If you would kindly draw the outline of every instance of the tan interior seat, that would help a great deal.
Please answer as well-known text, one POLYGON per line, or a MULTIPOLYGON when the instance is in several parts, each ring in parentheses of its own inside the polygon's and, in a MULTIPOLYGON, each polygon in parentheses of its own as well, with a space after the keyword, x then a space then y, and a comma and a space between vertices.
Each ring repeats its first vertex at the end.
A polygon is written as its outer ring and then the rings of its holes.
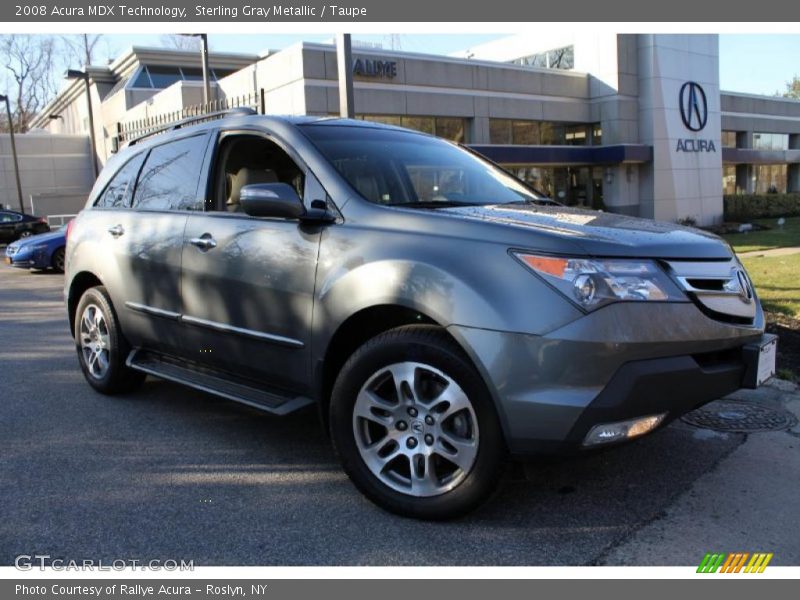
POLYGON ((270 169, 252 169, 244 166, 231 176, 229 195, 226 202, 226 207, 229 212, 237 212, 242 210, 240 202, 241 189, 247 185, 266 183, 277 183, 279 180, 275 172, 270 169))

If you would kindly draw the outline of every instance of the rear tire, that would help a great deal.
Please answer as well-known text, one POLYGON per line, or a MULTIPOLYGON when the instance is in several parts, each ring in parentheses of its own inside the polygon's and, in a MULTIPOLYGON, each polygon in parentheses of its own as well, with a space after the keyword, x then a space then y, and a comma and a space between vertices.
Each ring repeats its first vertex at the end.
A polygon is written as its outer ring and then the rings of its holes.
POLYGON ((376 504, 399 515, 439 521, 460 516, 482 504, 496 488, 505 458, 504 438, 492 399, 482 379, 462 350, 441 328, 427 325, 412 325, 389 330, 368 341, 349 358, 339 374, 333 389, 330 408, 330 433, 344 469, 358 489, 376 504))
POLYGON ((75 316, 74 336, 80 365, 87 382, 97 391, 110 395, 132 391, 140 386, 145 378, 145 374, 128 368, 125 364, 130 348, 121 331, 117 317, 107 292, 102 285, 86 290, 79 301, 75 316))

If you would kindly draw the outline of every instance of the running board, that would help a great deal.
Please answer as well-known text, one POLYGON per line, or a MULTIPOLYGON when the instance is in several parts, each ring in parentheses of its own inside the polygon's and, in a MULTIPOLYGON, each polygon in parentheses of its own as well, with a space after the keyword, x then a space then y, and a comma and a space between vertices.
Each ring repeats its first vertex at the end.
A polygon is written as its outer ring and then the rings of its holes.
POLYGON ((125 362, 128 367, 151 375, 178 383, 277 415, 285 415, 312 404, 313 400, 302 396, 290 397, 271 393, 255 387, 249 382, 231 375, 196 365, 187 361, 140 349, 133 349, 125 362))

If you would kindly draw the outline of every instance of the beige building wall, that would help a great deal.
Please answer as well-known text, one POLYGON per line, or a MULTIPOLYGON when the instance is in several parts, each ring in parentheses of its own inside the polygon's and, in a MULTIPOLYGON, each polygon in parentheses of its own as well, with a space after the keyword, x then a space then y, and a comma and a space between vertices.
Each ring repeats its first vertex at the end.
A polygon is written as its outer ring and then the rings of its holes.
MULTIPOLYGON (((90 150, 88 138, 82 135, 67 135, 40 133, 30 133, 15 136, 25 210, 31 213, 31 198, 34 211, 41 216, 49 214, 73 214, 83 206, 94 182, 90 159, 90 150)), ((0 139, 0 205, 18 211, 19 203, 15 180, 14 163, 8 134, 1 134, 0 139)))

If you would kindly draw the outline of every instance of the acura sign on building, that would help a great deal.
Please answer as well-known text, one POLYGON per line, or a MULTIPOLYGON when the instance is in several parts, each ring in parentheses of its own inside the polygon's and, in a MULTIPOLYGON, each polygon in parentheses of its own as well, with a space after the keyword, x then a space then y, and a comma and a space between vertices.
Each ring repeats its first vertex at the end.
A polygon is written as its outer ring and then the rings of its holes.
POLYGON ((653 145, 653 161, 640 167, 639 187, 639 215, 673 222, 678 218, 690 217, 699 223, 708 224, 722 215, 722 178, 721 125, 718 46, 715 39, 678 35, 647 34, 638 36, 639 114, 639 136, 642 143, 653 145))
MULTIPOLYGON (((699 132, 705 128, 708 118, 708 103, 706 95, 701 85, 693 81, 683 83, 679 95, 679 103, 682 122, 688 131, 699 132)), ((676 152, 716 152, 716 146, 713 139, 684 138, 677 141, 676 152)))

